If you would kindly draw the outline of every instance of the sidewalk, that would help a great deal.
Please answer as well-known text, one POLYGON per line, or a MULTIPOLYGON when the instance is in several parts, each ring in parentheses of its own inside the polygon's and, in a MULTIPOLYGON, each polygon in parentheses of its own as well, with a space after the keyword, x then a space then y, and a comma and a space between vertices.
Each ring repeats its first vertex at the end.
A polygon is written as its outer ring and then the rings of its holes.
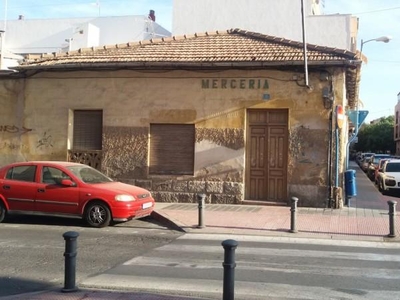
POLYGON ((93 290, 89 289, 85 289, 79 290, 75 292, 69 293, 62 293, 60 288, 56 290, 49 290, 40 292, 23 294, 12 296, 0 297, 1 300, 84 300, 152 300, 205 300, 200 298, 187 297, 179 296, 163 295, 135 292, 93 290))
MULTIPOLYGON (((291 216, 290 207, 284 206, 222 205, 212 204, 206 205, 204 212, 204 228, 199 228, 198 207, 197 203, 186 204, 182 203, 157 203, 156 208, 152 216, 165 224, 185 232, 195 233, 276 236, 319 239, 360 240, 383 242, 399 242, 400 226, 399 222, 395 222, 397 238, 387 238, 389 231, 388 200, 398 200, 398 198, 381 195, 377 189, 355 163, 351 162, 349 167, 356 170, 357 190, 357 196, 351 199, 350 206, 339 209, 305 208, 298 207, 296 221, 297 234, 289 232, 291 225, 291 216)), ((76 300, 80 299, 91 300, 126 300, 130 299, 141 300, 181 300, 196 299, 179 296, 171 296, 133 292, 92 290, 86 289, 71 293, 62 293, 61 289, 6 297, 0 297, 0 300, 51 300, 55 299, 64 300, 76 300)))
MULTIPOLYGON (((364 173, 355 163, 351 162, 349 167, 356 170, 357 196, 351 199, 350 206, 339 209, 307 208, 297 208, 296 225, 297 233, 290 233, 291 223, 291 212, 289 206, 264 206, 207 204, 203 212, 204 228, 199 228, 198 204, 194 203, 187 204, 179 203, 157 203, 154 217, 186 232, 195 233, 206 233, 260 235, 317 238, 362 240, 373 241, 400 241, 400 238, 388 238, 389 231, 388 200, 398 200, 399 198, 382 195, 364 173)), ((400 234, 400 224, 396 221, 396 235, 400 234)))

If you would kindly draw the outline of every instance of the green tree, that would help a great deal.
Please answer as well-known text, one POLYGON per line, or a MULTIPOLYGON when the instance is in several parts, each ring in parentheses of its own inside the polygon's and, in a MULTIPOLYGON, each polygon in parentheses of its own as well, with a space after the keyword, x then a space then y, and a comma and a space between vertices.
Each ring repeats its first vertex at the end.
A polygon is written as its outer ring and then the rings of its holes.
POLYGON ((366 152, 383 153, 389 152, 393 154, 395 153, 394 128, 394 119, 393 115, 388 117, 382 117, 379 121, 372 124, 364 124, 360 129, 358 135, 358 142, 353 146, 356 151, 366 152))

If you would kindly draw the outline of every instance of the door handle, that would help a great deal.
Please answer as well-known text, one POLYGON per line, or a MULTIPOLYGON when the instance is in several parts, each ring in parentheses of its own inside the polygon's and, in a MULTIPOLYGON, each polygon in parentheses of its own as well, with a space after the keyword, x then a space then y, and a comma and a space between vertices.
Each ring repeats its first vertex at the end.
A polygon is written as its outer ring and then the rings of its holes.
POLYGON ((44 194, 45 190, 43 189, 39 189, 36 191, 41 192, 43 192, 44 194))
POLYGON ((10 186, 8 185, 3 185, 3 189, 8 190, 10 189, 10 186))

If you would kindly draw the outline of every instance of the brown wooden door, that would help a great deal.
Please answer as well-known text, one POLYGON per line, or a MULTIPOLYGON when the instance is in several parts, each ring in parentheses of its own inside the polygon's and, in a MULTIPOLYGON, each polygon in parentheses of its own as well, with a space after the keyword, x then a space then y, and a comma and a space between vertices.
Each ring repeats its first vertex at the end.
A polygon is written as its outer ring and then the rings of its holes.
POLYGON ((287 202, 287 173, 288 141, 288 110, 248 110, 247 120, 246 167, 246 185, 245 200, 256 200, 278 202, 287 202))

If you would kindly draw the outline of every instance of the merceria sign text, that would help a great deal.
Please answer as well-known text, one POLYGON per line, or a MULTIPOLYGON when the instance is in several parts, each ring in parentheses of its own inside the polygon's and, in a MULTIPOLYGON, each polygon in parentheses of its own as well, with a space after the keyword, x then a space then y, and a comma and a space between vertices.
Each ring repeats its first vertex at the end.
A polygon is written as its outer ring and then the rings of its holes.
POLYGON ((264 79, 202 79, 202 89, 264 89, 264 90, 269 88, 268 80, 264 79))

